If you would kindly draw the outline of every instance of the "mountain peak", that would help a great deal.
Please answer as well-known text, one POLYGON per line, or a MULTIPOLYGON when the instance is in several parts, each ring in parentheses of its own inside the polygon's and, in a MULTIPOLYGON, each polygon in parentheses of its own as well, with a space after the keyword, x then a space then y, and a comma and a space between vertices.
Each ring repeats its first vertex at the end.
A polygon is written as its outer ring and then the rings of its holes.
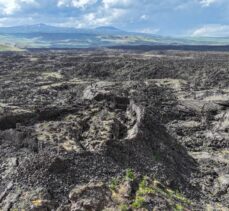
POLYGON ((42 27, 46 26, 45 27, 49 26, 43 23, 37 23, 39 24, 34 24, 33 26, 42 27))
POLYGON ((96 29, 103 30, 116 30, 121 31, 121 30, 115 27, 111 26, 99 26, 101 27, 97 27, 96 29))
POLYGON ((120 29, 116 28, 112 26, 101 26, 96 28, 93 30, 97 33, 105 34, 110 35, 121 35, 126 34, 128 33, 120 29))

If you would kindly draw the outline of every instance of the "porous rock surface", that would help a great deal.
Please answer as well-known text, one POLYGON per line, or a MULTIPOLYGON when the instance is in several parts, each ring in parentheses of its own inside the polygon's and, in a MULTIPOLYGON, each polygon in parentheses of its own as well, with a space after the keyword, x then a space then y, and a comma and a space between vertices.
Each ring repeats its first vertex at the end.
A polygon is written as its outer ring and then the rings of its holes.
POLYGON ((225 69, 228 55, 216 53, 216 55, 190 52, 168 53, 167 57, 163 57, 160 52, 138 53, 134 52, 104 51, 99 53, 89 52, 47 52, 26 52, 2 54, 1 61, 0 88, 0 210, 56 210, 60 211, 91 210, 201 210, 228 210, 229 192, 228 144, 229 136, 229 112, 228 69, 225 69), (224 61, 216 66, 221 70, 203 68, 207 61, 212 62, 224 61), (183 70, 186 66, 191 68, 188 74, 183 70), (203 75, 202 84, 195 79, 203 75), (169 73, 169 66, 175 68, 169 73), (182 193, 182 197, 176 193, 182 193))

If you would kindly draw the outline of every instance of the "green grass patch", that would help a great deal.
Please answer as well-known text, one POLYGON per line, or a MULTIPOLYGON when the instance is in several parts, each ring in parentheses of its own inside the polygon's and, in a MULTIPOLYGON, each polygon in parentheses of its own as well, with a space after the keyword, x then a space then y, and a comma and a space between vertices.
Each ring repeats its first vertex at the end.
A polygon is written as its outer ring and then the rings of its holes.
POLYGON ((144 198, 140 196, 136 196, 136 197, 133 203, 132 202, 132 207, 137 209, 142 207, 145 201, 145 199, 144 198))
POLYGON ((185 208, 180 204, 176 204, 174 209, 172 210, 177 211, 184 211, 185 208))
POLYGON ((177 200, 180 201, 185 204, 191 205, 191 201, 187 199, 187 198, 177 191, 174 191, 170 189, 166 189, 166 192, 169 197, 177 200))
POLYGON ((119 210, 122 211, 128 211, 129 209, 128 205, 124 204, 122 204, 119 206, 119 210))
POLYGON ((155 190, 151 187, 149 187, 147 180, 147 179, 145 176, 140 183, 139 186, 139 188, 136 194, 139 195, 143 195, 154 194, 155 192, 155 190))
MULTIPOLYGON (((189 200, 179 192, 175 190, 173 190, 163 185, 161 182, 154 178, 154 180, 146 176, 141 179, 141 180, 138 185, 138 187, 135 193, 130 199, 130 203, 127 204, 119 204, 119 210, 124 211, 131 209, 129 208, 135 209, 144 208, 144 207, 147 203, 146 199, 149 198, 157 200, 164 200, 171 208, 171 210, 176 211, 181 211, 185 210, 192 205, 191 201, 189 200)), ((127 169, 125 172, 124 177, 120 178, 116 178, 112 179, 109 186, 111 191, 114 193, 119 194, 119 188, 122 187, 122 183, 125 183, 125 181, 129 181, 131 182, 135 180, 137 181, 136 178, 135 172, 131 169, 127 169)), ((122 195, 118 196, 122 198, 122 195)), ((120 201, 120 203, 124 202, 120 201)))
POLYGON ((109 184, 109 188, 112 190, 110 191, 116 191, 119 184, 119 180, 117 178, 113 178, 111 181, 110 186, 109 184))
POLYGON ((129 181, 133 181, 136 177, 134 171, 131 169, 127 169, 125 175, 125 180, 129 181))

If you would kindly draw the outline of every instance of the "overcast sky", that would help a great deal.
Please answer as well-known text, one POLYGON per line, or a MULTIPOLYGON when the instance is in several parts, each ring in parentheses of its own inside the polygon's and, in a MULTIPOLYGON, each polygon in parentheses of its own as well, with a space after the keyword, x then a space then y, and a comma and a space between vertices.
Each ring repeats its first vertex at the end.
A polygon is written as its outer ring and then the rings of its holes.
POLYGON ((129 31, 134 31, 165 35, 180 36, 229 36, 229 0, 0 0, 0 26, 7 26, 31 24, 35 24, 42 23, 59 26, 66 26, 80 28, 91 28, 99 26, 112 26, 129 31))

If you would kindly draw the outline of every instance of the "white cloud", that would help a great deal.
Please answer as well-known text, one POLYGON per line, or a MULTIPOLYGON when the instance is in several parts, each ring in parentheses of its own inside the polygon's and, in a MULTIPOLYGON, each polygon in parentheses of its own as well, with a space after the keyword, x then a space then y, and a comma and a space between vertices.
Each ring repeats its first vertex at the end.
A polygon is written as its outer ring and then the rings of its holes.
POLYGON ((88 13, 90 14, 86 14, 83 18, 81 22, 81 26, 83 25, 87 26, 85 25, 97 26, 102 25, 106 25, 110 24, 110 23, 112 19, 111 15, 110 17, 98 17, 96 13, 88 13))
POLYGON ((179 2, 175 5, 174 6, 174 10, 189 10, 193 5, 194 1, 193 0, 191 1, 179 2))
POLYGON ((228 37, 229 35, 229 25, 221 25, 215 24, 217 25, 206 25, 197 29, 192 32, 192 36, 200 36, 217 37, 228 37))
POLYGON ((84 8, 88 6, 96 3, 98 1, 96 0, 58 0, 57 5, 59 7, 71 7, 80 8, 84 8))
POLYGON ((211 5, 212 4, 219 2, 219 0, 200 0, 200 4, 204 7, 207 7, 211 5))
POLYGON ((146 14, 142 14, 144 15, 141 15, 140 19, 143 20, 148 20, 149 18, 146 14))
POLYGON ((150 34, 155 34, 159 32, 160 30, 159 29, 151 28, 145 28, 143 29, 138 31, 140 32, 150 34))
POLYGON ((18 11, 23 7, 21 6, 28 4, 26 5, 31 4, 36 4, 36 1, 34 0, 0 0, 0 14, 6 15, 10 15, 17 11, 18 11))
POLYGON ((115 9, 115 8, 110 10, 109 14, 108 15, 108 11, 104 11, 103 8, 99 8, 101 9, 96 12, 88 13, 79 18, 71 17, 66 21, 63 23, 57 24, 60 26, 64 26, 80 28, 94 27, 110 25, 116 20, 118 19, 125 14, 125 11, 121 9, 115 9))
POLYGON ((135 1, 131 0, 133 1, 129 0, 102 0, 102 2, 105 8, 113 8, 122 7, 126 7, 130 6, 131 3, 135 1))
POLYGON ((94 12, 91 12, 84 14, 75 21, 75 26, 76 24, 78 28, 89 27, 95 27, 100 26, 111 25, 115 22, 120 20, 123 16, 125 16, 128 9, 123 7, 128 5, 131 1, 129 0, 102 0, 102 4, 100 4, 94 12))
POLYGON ((26 23, 27 24, 32 24, 34 23, 34 19, 31 17, 17 17, 17 19, 15 20, 15 17, 3 17, 5 18, 0 18, 0 27, 4 26, 8 26, 23 25, 26 23), (17 24, 15 24, 15 22, 16 20, 17 22, 17 24))
MULTIPOLYGON (((207 34, 207 32, 213 33, 216 27, 208 24, 214 23, 225 23, 228 19, 227 15, 229 6, 229 0, 165 0, 161 1, 153 0, 0 0, 0 18, 11 18, 10 22, 2 21, 1 25, 14 25, 35 23, 34 24, 42 22, 47 24, 58 25, 65 25, 80 27, 94 27, 104 25, 113 25, 128 30, 133 30, 142 29, 143 32, 152 33, 156 33, 155 29, 160 28, 160 34, 173 34, 184 33, 190 28, 195 29, 196 26, 203 26, 190 33, 194 35, 198 35, 207 34), (34 18, 29 23, 26 19, 30 17, 34 18), (211 13, 211 18, 206 17, 211 13), (22 23, 17 20, 25 21, 22 23)), ((217 30, 220 30, 220 34, 225 29, 225 26, 217 26, 217 30)))

